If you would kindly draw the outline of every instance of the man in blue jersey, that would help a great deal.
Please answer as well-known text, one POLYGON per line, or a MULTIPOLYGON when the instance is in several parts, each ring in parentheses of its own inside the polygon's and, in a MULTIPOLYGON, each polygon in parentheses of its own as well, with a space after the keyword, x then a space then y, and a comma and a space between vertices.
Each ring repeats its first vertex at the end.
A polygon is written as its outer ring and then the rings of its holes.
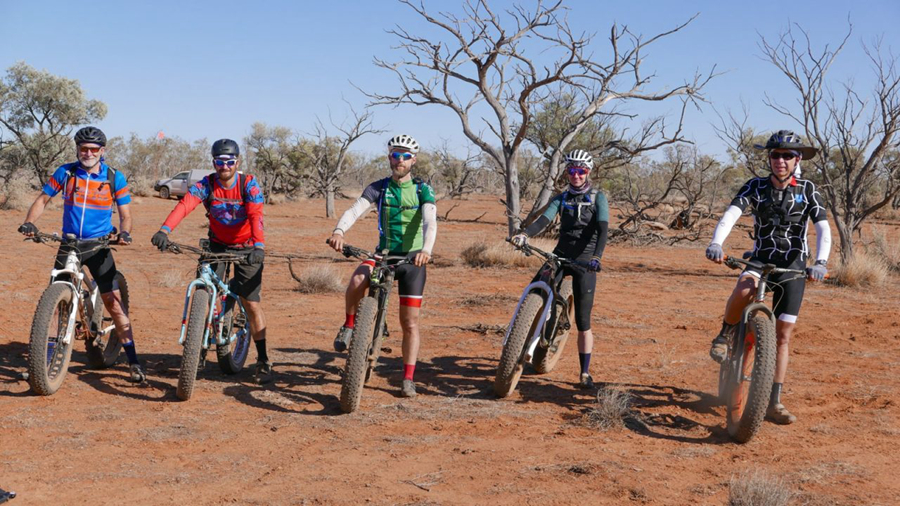
MULTIPOLYGON (((62 191, 64 200, 63 225, 62 232, 83 241, 106 238, 114 232, 112 222, 113 204, 117 206, 120 221, 117 245, 128 246, 132 241, 130 234, 132 223, 129 204, 131 200, 128 185, 124 175, 102 162, 107 140, 105 134, 96 127, 88 126, 77 131, 74 137, 79 161, 59 166, 32 205, 18 231, 29 238, 39 231, 34 224, 41 215, 50 199, 62 191)), ((130 365, 130 380, 135 383, 145 382, 146 375, 138 360, 134 345, 131 323, 122 303, 122 297, 115 281, 117 270, 111 251, 108 247, 97 249, 91 246, 81 256, 82 265, 87 267, 98 286, 104 304, 114 323, 118 337, 121 341, 130 365)), ((61 269, 72 246, 60 245, 54 268, 61 269)))

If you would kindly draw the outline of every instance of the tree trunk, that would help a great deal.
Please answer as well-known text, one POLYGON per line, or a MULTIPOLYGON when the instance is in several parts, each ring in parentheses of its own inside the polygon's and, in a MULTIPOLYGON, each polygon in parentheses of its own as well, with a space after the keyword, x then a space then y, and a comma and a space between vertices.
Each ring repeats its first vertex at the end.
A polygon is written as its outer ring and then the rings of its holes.
POLYGON ((505 177, 506 186, 508 229, 508 233, 510 237, 519 229, 520 221, 520 206, 518 173, 516 156, 507 155, 505 159, 506 169, 506 179, 505 177))
POLYGON ((841 251, 840 252, 842 262, 845 266, 853 256, 853 246, 852 229, 849 225, 845 223, 843 217, 835 217, 835 224, 838 231, 841 251))
POLYGON ((334 185, 330 183, 326 186, 325 192, 326 210, 326 218, 333 218, 335 215, 335 202, 334 204, 335 194, 334 185))

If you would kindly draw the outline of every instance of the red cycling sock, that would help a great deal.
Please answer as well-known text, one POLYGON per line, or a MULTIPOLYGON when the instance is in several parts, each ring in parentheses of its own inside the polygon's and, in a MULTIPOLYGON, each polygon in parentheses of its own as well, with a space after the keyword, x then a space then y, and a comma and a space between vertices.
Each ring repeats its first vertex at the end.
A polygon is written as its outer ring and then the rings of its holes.
POLYGON ((346 318, 345 320, 344 327, 349 328, 355 328, 355 314, 346 314, 346 318))
POLYGON ((404 364, 404 380, 412 380, 413 378, 414 373, 416 365, 414 364, 404 364))

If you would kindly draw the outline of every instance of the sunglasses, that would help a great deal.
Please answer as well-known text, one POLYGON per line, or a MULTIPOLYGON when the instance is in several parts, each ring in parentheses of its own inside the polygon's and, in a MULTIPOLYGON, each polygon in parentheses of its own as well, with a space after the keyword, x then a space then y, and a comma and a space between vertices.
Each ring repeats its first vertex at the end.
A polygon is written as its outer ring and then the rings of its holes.
POLYGON ((392 152, 390 155, 391 158, 395 160, 402 160, 404 161, 412 159, 414 155, 412 153, 392 152))
POLYGON ((232 159, 228 160, 216 159, 214 161, 214 165, 217 167, 233 167, 237 164, 237 160, 232 159))
POLYGON ((772 159, 776 159, 791 160, 798 156, 792 153, 777 153, 773 152, 769 154, 769 158, 772 159))
POLYGON ((99 153, 101 149, 104 149, 101 147, 96 147, 78 146, 78 151, 81 153, 89 153, 94 154, 99 153))
POLYGON ((582 176, 590 172, 590 169, 589 169, 582 167, 571 167, 567 169, 568 174, 571 176, 577 175, 582 176))

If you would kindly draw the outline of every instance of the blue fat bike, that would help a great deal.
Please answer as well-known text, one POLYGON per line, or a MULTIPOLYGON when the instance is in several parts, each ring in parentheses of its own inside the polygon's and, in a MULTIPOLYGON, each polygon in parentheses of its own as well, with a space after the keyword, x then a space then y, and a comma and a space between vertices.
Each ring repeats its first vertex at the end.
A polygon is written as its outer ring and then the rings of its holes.
POLYGON ((174 243, 169 244, 168 250, 174 253, 190 252, 199 255, 198 277, 189 283, 186 291, 180 336, 178 342, 183 347, 181 363, 176 394, 179 399, 185 401, 191 398, 198 372, 205 364, 208 350, 214 344, 219 366, 223 373, 231 375, 241 372, 248 355, 251 338, 247 315, 238 295, 230 291, 229 280, 232 262, 246 261, 246 254, 230 253, 213 253, 209 251, 209 240, 200 240, 200 248, 174 243), (211 266, 212 262, 226 262, 224 276, 219 278, 211 266))

